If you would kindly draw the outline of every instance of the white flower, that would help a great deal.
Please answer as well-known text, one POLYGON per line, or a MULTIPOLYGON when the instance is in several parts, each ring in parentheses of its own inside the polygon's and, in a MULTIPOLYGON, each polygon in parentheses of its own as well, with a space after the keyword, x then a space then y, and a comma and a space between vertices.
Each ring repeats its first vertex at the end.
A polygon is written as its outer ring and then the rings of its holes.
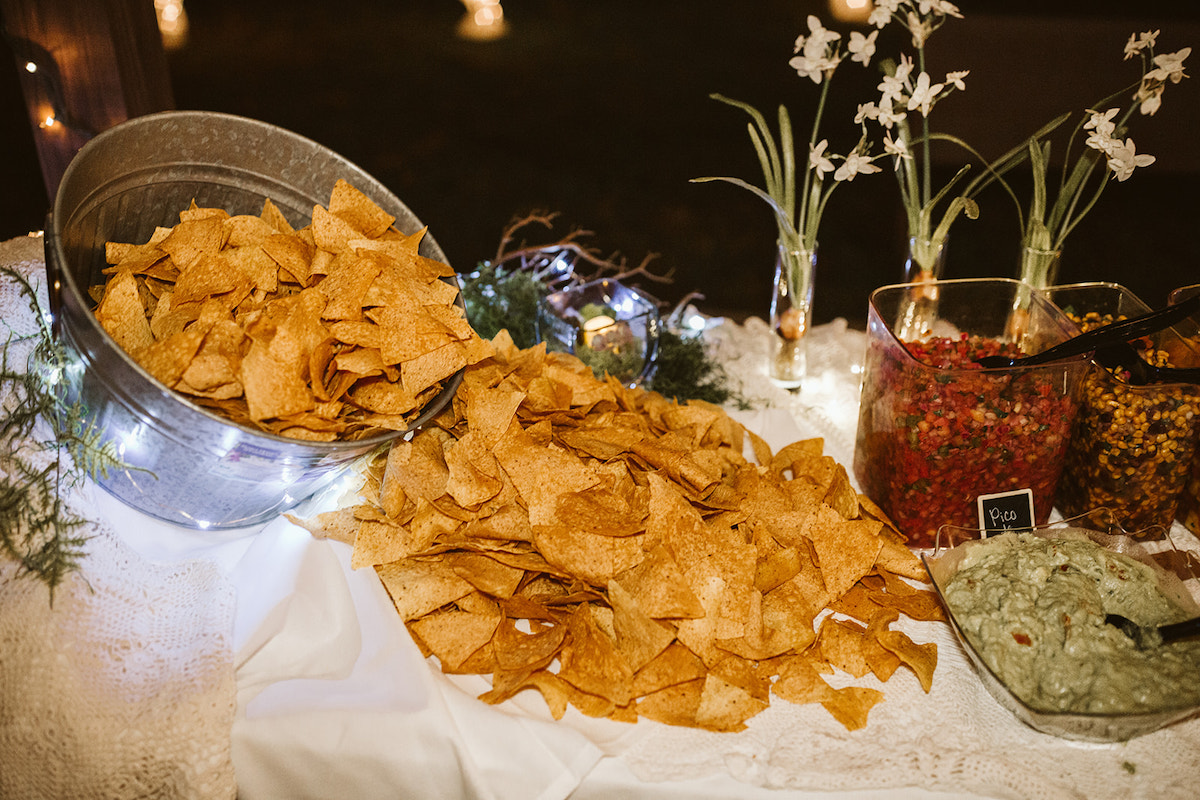
POLYGON ((1112 120, 1120 112, 1120 108, 1112 108, 1104 112, 1100 112, 1089 110, 1090 116, 1083 126, 1084 130, 1091 130, 1095 131, 1095 135, 1110 137, 1115 130, 1115 124, 1112 120))
POLYGON ((1153 155, 1137 154, 1133 140, 1128 137, 1124 143, 1117 143, 1108 154, 1108 165, 1119 182, 1126 180, 1133 172, 1136 167, 1148 166, 1156 161, 1153 155))
POLYGON ((1087 110, 1090 115, 1087 121, 1083 124, 1083 128, 1091 132, 1086 140, 1085 145, 1109 155, 1117 147, 1121 145, 1120 141, 1114 138, 1115 126, 1113 118, 1120 112, 1120 108, 1112 108, 1105 112, 1087 110))
POLYGON ((1125 46, 1124 53, 1124 59, 1127 60, 1147 48, 1152 49, 1160 30, 1143 32, 1140 37, 1136 34, 1131 34, 1129 39, 1125 46))
POLYGON ((933 30, 932 22, 927 19, 920 16, 914 11, 907 12, 906 26, 912 35, 913 46, 918 49, 922 49, 926 41, 933 30))
POLYGON ((900 62, 893 75, 885 75, 876 88, 881 92, 880 106, 885 105, 897 100, 902 100, 909 87, 908 82, 908 77, 912 70, 913 66, 912 60, 906 55, 902 55, 900 62))
POLYGON ((947 73, 945 80, 946 83, 953 86, 960 91, 965 91, 965 84, 962 79, 966 77, 969 73, 969 71, 955 71, 947 73))
POLYGON ((836 66, 836 62, 831 63, 828 59, 820 58, 811 58, 805 55, 798 55, 789 60, 789 66, 793 67, 801 77, 808 77, 815 83, 820 83, 830 66, 836 66))
POLYGON ((809 160, 810 166, 816 173, 819 180, 823 178, 825 174, 834 170, 834 166, 831 160, 824 156, 824 151, 828 145, 828 139, 823 139, 816 145, 811 148, 809 160))
POLYGON ((868 174, 880 172, 880 168, 874 165, 871 158, 862 155, 856 151, 849 154, 835 172, 834 177, 836 181, 851 181, 858 174, 868 174))
POLYGON ((830 43, 840 39, 840 34, 836 32, 824 28, 819 18, 810 14, 807 18, 807 22, 810 30, 809 43, 812 46, 818 46, 823 49, 830 43), (813 41, 819 44, 813 45, 813 41))
POLYGON ((820 83, 823 78, 832 74, 840 62, 841 54, 831 48, 830 44, 840 39, 840 34, 825 29, 815 15, 808 15, 809 35, 799 35, 794 44, 794 56, 788 63, 803 77, 808 77, 815 83, 820 83))
POLYGON ((867 66, 875 52, 875 42, 878 35, 878 29, 865 36, 857 31, 851 31, 848 49, 852 55, 851 60, 867 66))
POLYGON ((883 128, 889 129, 895 124, 905 119, 907 115, 902 106, 899 110, 893 105, 892 101, 889 99, 881 102, 878 108, 877 120, 883 128))
POLYGON ((938 94, 945 87, 940 83, 931 85, 931 80, 927 72, 921 72, 918 77, 906 106, 909 111, 919 110, 923 116, 927 117, 938 94))
POLYGON ((1161 106, 1162 97, 1165 85, 1159 82, 1155 82, 1151 86, 1144 82, 1134 97, 1135 101, 1139 103, 1139 113, 1145 116, 1153 116, 1161 106))
POLYGON ((1173 83, 1179 83, 1186 75, 1183 68, 1183 61, 1190 55, 1191 48, 1187 47, 1173 53, 1155 56, 1153 61, 1157 68, 1145 74, 1145 79, 1150 80, 1169 81, 1173 83))
POLYGON ((951 3, 944 0, 919 0, 918 7, 919 12, 923 15, 927 15, 932 13, 943 16, 950 16, 958 18, 963 18, 957 7, 951 3))
POLYGON ((903 138, 893 139, 890 132, 885 135, 883 143, 884 149, 886 153, 900 159, 912 157, 907 148, 907 144, 903 138))
POLYGON ((869 102, 868 103, 858 104, 857 111, 853 121, 857 124, 862 124, 866 119, 874 120, 878 120, 880 116, 880 108, 873 103, 869 102))
POLYGON ((1100 151, 1106 154, 1106 156, 1110 155, 1116 147, 1120 146, 1120 140, 1113 138, 1110 134, 1102 132, 1093 132, 1085 141, 1085 145, 1089 147, 1100 151))
POLYGON ((875 26, 878 29, 885 27, 899 8, 899 0, 876 0, 874 7, 871 12, 868 19, 868 23, 875 26))

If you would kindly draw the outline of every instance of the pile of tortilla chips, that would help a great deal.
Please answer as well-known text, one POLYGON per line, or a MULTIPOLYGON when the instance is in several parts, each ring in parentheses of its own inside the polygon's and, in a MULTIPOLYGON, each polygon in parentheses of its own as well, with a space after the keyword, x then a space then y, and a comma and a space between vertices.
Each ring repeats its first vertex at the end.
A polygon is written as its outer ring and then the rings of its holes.
POLYGON ((359 438, 383 430, 404 430, 453 374, 491 353, 490 345, 475 334, 457 301, 458 293, 450 266, 417 254, 423 230, 408 236, 394 229, 395 218, 345 181, 336 182, 327 207, 315 206, 310 224, 296 231, 269 199, 259 215, 232 215, 220 208, 188 207, 173 228, 158 228, 146 244, 106 243, 107 277, 96 312, 97 320, 126 352, 160 382, 240 424, 292 438, 316 441, 359 438))
POLYGON ((596 380, 588 367, 569 355, 545 353, 544 345, 519 351, 504 331, 493 342, 495 355, 467 369, 453 404, 410 440, 398 443, 368 471, 363 503, 300 522, 313 531, 353 543, 352 565, 375 568, 418 645, 448 673, 491 674, 493 688, 481 698, 496 704, 529 687, 540 691, 557 719, 570 703, 586 714, 635 722, 640 715, 672 724, 733 732, 768 705, 772 694, 796 703, 820 703, 850 730, 862 727, 881 692, 853 685, 835 689, 825 678, 837 671, 887 680, 901 664, 912 670, 928 692, 936 661, 936 644, 918 644, 888 626, 902 613, 921 620, 944 619, 935 595, 903 579, 925 579, 921 564, 875 508, 855 494, 844 468, 822 452, 821 439, 796 442, 775 453, 718 407, 698 402, 680 405, 653 393, 596 380), (748 440, 757 465, 743 455, 748 440))

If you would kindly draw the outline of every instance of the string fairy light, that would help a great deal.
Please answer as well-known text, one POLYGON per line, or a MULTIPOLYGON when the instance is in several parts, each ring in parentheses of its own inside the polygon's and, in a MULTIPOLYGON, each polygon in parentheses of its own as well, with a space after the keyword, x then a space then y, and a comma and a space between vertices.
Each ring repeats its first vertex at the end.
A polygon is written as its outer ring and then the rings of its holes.
POLYGON ((457 27, 458 37, 479 41, 483 41, 499 39, 507 34, 508 30, 500 0, 462 0, 466 10, 457 27))
POLYGON ((95 134, 88 126, 73 118, 67 109, 63 98, 61 74, 56 61, 51 53, 38 43, 19 37, 6 33, 4 37, 26 73, 31 77, 37 90, 35 94, 38 98, 36 105, 31 106, 38 129, 49 132, 73 131, 89 137, 95 134))
POLYGON ((188 19, 184 5, 183 0, 156 0, 154 2, 158 26, 164 47, 169 50, 176 50, 186 45, 188 32, 188 19))

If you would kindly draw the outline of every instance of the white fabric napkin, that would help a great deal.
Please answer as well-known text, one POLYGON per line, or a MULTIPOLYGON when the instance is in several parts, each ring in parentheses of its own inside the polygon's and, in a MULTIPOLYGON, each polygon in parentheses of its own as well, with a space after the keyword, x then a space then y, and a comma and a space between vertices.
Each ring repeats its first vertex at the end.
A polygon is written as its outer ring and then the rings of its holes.
POLYGON ((584 735, 513 707, 490 707, 430 667, 420 655, 373 570, 351 570, 349 546, 312 538, 308 532, 280 519, 260 532, 230 576, 240 588, 235 637, 239 710, 233 728, 233 756, 241 798, 332 798, 457 797, 511 799, 565 797, 600 758, 602 752, 584 735))

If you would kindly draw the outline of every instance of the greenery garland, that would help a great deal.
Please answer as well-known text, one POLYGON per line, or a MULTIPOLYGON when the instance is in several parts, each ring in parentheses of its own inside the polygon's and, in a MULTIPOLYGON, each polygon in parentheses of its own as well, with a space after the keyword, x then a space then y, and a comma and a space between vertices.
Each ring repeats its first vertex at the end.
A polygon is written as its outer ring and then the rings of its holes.
POLYGON ((30 575, 45 582, 52 592, 70 572, 79 569, 88 537, 81 532, 87 521, 69 511, 63 492, 88 477, 106 476, 111 470, 125 468, 112 442, 104 442, 100 431, 87 421, 85 407, 61 391, 72 359, 64 347, 57 342, 33 288, 25 276, 10 267, 1 267, 0 275, 15 283, 27 301, 39 328, 26 366, 10 364, 10 345, 22 340, 9 337, 4 344, 0 361, 0 552, 18 562, 18 575, 30 575), (55 435, 47 442, 36 437, 37 422, 45 419, 55 435))
MULTIPOLYGON (((507 330, 518 347, 527 348, 537 344, 536 321, 538 302, 551 288, 527 269, 511 269, 484 262, 474 272, 459 277, 468 318, 472 326, 481 337, 491 339, 502 330, 507 330)), ((664 327, 660 335, 656 370, 647 387, 677 401, 696 399, 720 405, 735 400, 734 393, 727 385, 727 376, 721 366, 709 356, 702 340, 695 336, 685 337, 664 327)))

